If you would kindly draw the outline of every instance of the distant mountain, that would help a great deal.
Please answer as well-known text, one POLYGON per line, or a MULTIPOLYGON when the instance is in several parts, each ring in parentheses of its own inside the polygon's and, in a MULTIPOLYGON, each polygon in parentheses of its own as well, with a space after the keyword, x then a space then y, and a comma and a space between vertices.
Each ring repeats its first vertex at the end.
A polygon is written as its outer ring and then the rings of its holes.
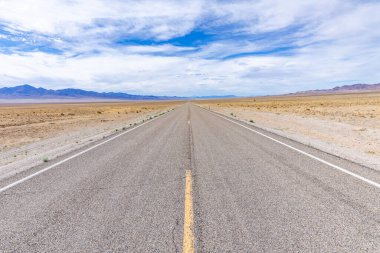
POLYGON ((40 88, 36 88, 30 85, 25 84, 20 86, 0 88, 0 98, 10 99, 13 98, 21 99, 25 98, 42 99, 100 99, 123 100, 165 100, 184 99, 180 97, 161 96, 143 95, 133 95, 125 93, 117 92, 99 92, 89 91, 78 89, 62 89, 56 90, 40 88))
POLYGON ((236 98, 236 96, 234 95, 224 95, 220 96, 198 96, 192 97, 190 98, 197 99, 212 99, 227 98, 236 98))
POLYGON ((165 96, 141 95, 135 95, 119 92, 98 92, 90 91, 79 89, 65 89, 53 90, 51 89, 37 88, 27 84, 12 87, 8 87, 0 88, 0 99, 88 99, 111 100, 173 100, 196 99, 225 98, 231 98, 236 96, 231 95, 221 96, 211 96, 189 97, 165 96))
POLYGON ((289 95, 303 95, 324 94, 345 93, 365 92, 369 92, 380 91, 380 83, 376 84, 358 84, 339 86, 335 87, 331 89, 310 90, 306 91, 302 91, 294 93, 290 93, 289 95))

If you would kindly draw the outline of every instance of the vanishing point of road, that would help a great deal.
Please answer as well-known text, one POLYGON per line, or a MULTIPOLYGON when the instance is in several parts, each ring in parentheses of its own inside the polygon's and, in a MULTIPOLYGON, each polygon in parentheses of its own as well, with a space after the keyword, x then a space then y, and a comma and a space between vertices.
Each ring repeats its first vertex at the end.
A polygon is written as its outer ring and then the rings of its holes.
POLYGON ((380 173, 376 171, 259 129, 251 125, 210 112, 195 105, 188 103, 168 113, 60 158, 0 181, 0 252, 380 252, 380 173))

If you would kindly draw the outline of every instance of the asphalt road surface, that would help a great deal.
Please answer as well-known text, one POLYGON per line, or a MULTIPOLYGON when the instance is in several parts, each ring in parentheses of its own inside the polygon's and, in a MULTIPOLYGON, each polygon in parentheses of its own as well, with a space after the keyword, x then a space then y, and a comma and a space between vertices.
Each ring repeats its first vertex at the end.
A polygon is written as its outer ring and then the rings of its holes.
POLYGON ((32 169, 0 182, 0 252, 224 252, 380 252, 380 173, 253 127, 247 124, 228 119, 188 103, 158 118, 99 143, 32 169))

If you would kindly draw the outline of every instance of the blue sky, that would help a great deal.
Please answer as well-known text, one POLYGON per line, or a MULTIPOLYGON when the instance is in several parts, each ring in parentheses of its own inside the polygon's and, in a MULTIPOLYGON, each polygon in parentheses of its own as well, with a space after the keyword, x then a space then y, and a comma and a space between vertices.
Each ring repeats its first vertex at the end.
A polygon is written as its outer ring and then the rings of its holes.
POLYGON ((183 1, 59 0, 0 0, 0 87, 27 83, 53 89, 72 87, 100 91, 120 91, 138 94, 171 95, 187 96, 196 95, 221 95, 232 94, 245 96, 287 93, 302 90, 327 88, 339 85, 358 83, 380 83, 380 1, 339 0, 302 0, 222 1, 203 0, 183 1))

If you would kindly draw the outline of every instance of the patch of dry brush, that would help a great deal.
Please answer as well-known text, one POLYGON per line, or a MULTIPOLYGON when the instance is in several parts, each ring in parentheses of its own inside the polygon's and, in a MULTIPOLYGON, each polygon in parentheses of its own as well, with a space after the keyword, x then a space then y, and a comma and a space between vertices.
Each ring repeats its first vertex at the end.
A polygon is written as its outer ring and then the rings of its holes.
POLYGON ((137 116, 151 112, 163 110, 173 107, 181 102, 174 101, 166 102, 128 102, 106 103, 89 103, 67 104, 38 104, 5 106, 0 106, 0 139, 2 140, 0 144, 0 150, 2 150, 32 142, 62 133, 78 128, 96 124, 105 124, 130 119, 137 116))
POLYGON ((265 97, 237 99, 215 100, 201 101, 199 103, 205 106, 216 107, 231 108, 256 111, 257 112, 269 112, 283 114, 294 114, 304 116, 312 116, 351 123, 353 122, 368 125, 380 127, 377 123, 372 124, 369 122, 377 122, 380 118, 380 93, 363 93, 359 94, 346 94, 334 95, 312 96, 287 96, 265 97))

